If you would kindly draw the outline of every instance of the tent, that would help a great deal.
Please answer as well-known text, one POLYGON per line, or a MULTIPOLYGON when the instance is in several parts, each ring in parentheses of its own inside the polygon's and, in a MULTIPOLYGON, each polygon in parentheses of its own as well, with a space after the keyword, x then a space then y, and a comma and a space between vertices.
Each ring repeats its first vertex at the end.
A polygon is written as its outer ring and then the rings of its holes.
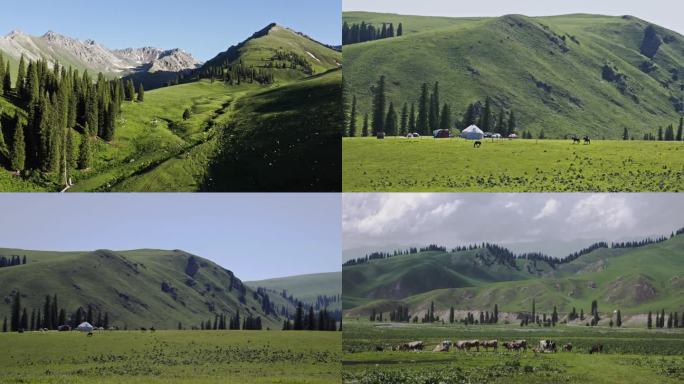
POLYGON ((78 324, 77 330, 83 332, 92 332, 94 328, 91 324, 87 322, 84 322, 79 325, 78 324))
POLYGON ((518 135, 517 135, 513 133, 509 135, 508 138, 513 139, 518 138, 518 135))
POLYGON ((472 125, 465 129, 461 132, 461 137, 468 140, 481 140, 484 136, 484 132, 475 125, 472 125))

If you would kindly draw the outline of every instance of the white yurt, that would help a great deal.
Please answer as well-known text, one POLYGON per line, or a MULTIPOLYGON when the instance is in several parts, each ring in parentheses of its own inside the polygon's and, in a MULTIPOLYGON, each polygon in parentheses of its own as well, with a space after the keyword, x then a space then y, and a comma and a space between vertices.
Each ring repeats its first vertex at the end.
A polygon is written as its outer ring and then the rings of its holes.
POLYGON ((79 325, 78 324, 77 330, 83 332, 92 332, 94 328, 91 324, 87 322, 84 322, 79 325))
POLYGON ((460 136, 465 139, 470 140, 481 140, 484 136, 484 132, 479 128, 475 125, 470 125, 470 126, 466 128, 462 131, 460 136))

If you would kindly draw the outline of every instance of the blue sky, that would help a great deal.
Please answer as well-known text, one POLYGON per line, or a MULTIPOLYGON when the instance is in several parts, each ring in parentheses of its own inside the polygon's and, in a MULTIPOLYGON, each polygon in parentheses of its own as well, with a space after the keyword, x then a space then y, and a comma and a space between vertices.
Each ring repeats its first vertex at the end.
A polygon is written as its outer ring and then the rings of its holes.
POLYGON ((375 0, 371 1, 363 0, 343 0, 343 7, 344 11, 359 10, 417 15, 467 17, 474 16, 499 16, 507 14, 524 14, 530 16, 539 16, 578 13, 591 13, 609 15, 622 15, 629 14, 684 34, 684 20, 682 16, 684 9, 684 2, 673 0, 571 0, 490 0, 486 1, 454 0, 375 0))
POLYGON ((193 54, 196 58, 204 61, 227 49, 231 45, 238 43, 270 23, 275 22, 305 33, 322 42, 332 44, 340 44, 341 16, 341 0, 295 0, 291 1, 273 0, 246 1, 212 0, 181 1, 175 0, 122 0, 114 1, 60 0, 22 0, 9 2, 3 1, 0 16, 0 34, 5 34, 16 28, 32 35, 41 35, 49 30, 83 40, 92 39, 109 48, 152 46, 168 49, 181 48, 193 54))
POLYGON ((146 194, 18 194, 2 193, 0 197, 0 247, 51 250, 84 250, 107 249, 120 250, 144 248, 181 249, 212 260, 236 273, 239 278, 246 280, 341 270, 341 199, 339 194, 146 194))

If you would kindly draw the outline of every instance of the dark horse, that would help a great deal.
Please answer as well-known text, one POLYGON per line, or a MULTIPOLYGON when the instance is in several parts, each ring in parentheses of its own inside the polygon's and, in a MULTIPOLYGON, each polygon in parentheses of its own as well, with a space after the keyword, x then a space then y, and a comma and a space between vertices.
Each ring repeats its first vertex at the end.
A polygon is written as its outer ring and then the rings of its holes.
POLYGON ((583 140, 584 142, 584 144, 590 144, 591 142, 590 138, 588 137, 590 136, 584 136, 583 140))
POLYGON ((578 137, 574 136, 572 137, 573 143, 574 144, 579 144, 581 140, 578 137))
POLYGON ((475 141, 473 146, 475 147, 473 148, 479 148, 482 144, 482 142, 478 140, 479 141, 475 141))

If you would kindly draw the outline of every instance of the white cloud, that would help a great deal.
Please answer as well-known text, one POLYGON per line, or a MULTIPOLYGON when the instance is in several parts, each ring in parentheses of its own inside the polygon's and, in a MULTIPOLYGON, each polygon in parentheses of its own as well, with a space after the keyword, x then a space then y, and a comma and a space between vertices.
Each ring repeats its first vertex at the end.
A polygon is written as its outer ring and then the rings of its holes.
POLYGON ((547 200, 544 206, 540 212, 535 216, 534 215, 533 220, 538 220, 552 215, 556 213, 560 207, 560 203, 555 199, 552 198, 547 200))
POLYGON ((582 199, 575 204, 566 222, 570 223, 586 231, 601 229, 608 229, 612 230, 623 227, 631 228, 637 223, 632 209, 625 198, 606 194, 595 194, 582 199))

